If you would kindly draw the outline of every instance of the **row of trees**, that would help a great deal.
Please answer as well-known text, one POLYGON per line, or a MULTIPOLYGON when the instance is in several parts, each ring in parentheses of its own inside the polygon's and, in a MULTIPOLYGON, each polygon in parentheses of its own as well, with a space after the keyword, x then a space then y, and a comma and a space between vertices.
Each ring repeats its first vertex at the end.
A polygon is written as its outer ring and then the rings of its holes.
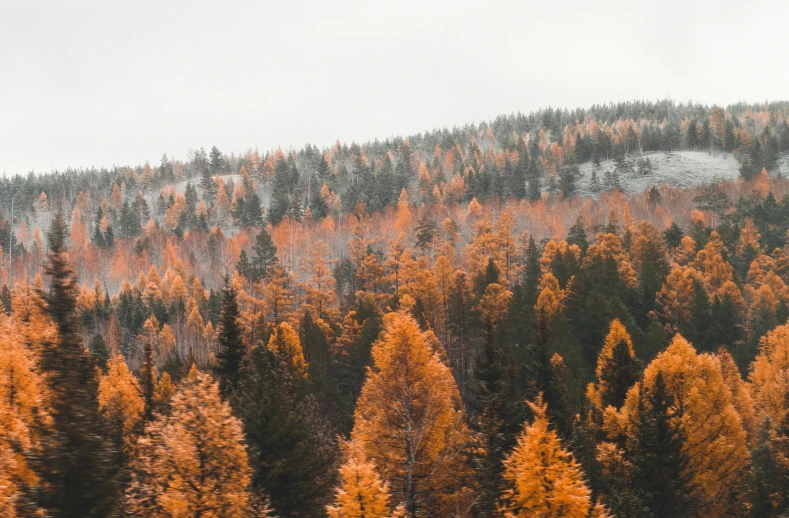
POLYGON ((721 107, 663 102, 597 106, 587 110, 544 110, 498 118, 492 122, 363 144, 339 144, 322 151, 310 145, 291 153, 249 151, 240 155, 224 154, 217 148, 197 150, 184 162, 163 156, 158 165, 145 164, 133 167, 9 177, 0 182, 0 201, 8 217, 13 203, 15 215, 24 215, 28 225, 45 229, 50 209, 69 213, 79 202, 83 216, 95 215, 100 207, 116 235, 137 236, 148 220, 146 212, 156 212, 161 225, 168 218, 169 230, 207 229, 217 224, 227 229, 229 225, 256 226, 263 220, 261 204, 268 208, 268 220, 275 225, 283 219, 320 218, 340 212, 352 212, 360 200, 374 213, 395 204, 403 187, 409 189, 413 199, 427 204, 513 197, 537 200, 544 191, 573 197, 574 167, 584 162, 644 155, 652 151, 682 149, 731 152, 741 161, 743 177, 750 179, 763 169, 774 170, 780 153, 789 150, 788 110, 785 103, 721 107), (42 205, 41 192, 48 196, 42 205), (191 182, 184 193, 184 182, 191 182))

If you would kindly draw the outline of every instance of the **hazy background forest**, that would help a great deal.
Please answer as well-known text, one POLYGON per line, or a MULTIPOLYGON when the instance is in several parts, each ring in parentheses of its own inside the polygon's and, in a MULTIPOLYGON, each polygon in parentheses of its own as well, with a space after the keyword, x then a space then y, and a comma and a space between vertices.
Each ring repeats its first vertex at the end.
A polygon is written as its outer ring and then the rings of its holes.
MULTIPOLYGON (((297 13, 285 5, 184 9, 35 3, 9 6, 0 26, 0 106, 7 118, 0 133, 0 344, 0 512, 3 516, 320 517, 765 517, 789 515, 789 104, 775 89, 786 82, 774 62, 787 35, 774 30, 786 6, 755 4, 748 12, 771 8, 764 45, 725 40, 711 56, 699 51, 736 17, 727 7, 686 6, 684 20, 656 15, 640 34, 631 25, 605 38, 584 27, 594 20, 605 28, 644 18, 637 11, 608 18, 582 5, 572 17, 530 4, 483 12, 473 6, 404 6, 379 26, 368 21, 387 14, 372 5, 319 6, 297 13), (713 82, 704 73, 742 58, 750 73, 721 72, 713 82), (632 68, 603 66, 605 50, 619 49, 632 68), (681 36, 658 49, 650 44, 668 25, 681 36), (396 45, 405 26, 424 39, 396 45), (522 50, 544 40, 554 42, 541 54, 522 50), (544 73, 539 78, 514 65, 524 60, 544 73), (51 37, 65 39, 56 60, 51 37)), ((737 13, 745 33, 756 23, 737 13)))

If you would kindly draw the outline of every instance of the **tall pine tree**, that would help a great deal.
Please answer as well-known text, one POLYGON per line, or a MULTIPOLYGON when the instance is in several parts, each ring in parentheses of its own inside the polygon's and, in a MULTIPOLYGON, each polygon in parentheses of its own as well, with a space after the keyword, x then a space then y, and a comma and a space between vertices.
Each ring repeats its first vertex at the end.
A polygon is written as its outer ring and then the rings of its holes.
POLYGON ((308 391, 308 381, 292 371, 285 359, 260 342, 249 353, 242 365, 237 389, 232 399, 235 412, 243 421, 253 474, 252 482, 255 492, 267 494, 278 517, 324 517, 323 505, 327 504, 333 484, 336 449, 328 427, 319 414, 317 403, 308 391))
POLYGON ((253 247, 254 255, 251 262, 255 272, 255 282, 262 278, 267 278, 271 268, 278 264, 277 249, 272 240, 270 235, 266 229, 262 228, 260 232, 256 237, 255 245, 253 247))
POLYGON ((218 344, 218 351, 216 355, 216 361, 215 374, 218 380, 221 394, 226 398, 234 391, 238 383, 240 368, 245 352, 239 321, 239 312, 236 289, 229 281, 227 275, 224 280, 224 287, 222 291, 222 308, 220 316, 218 344))
POLYGON ((112 464, 113 454, 111 444, 105 437, 99 410, 97 373, 93 359, 82 343, 79 333, 76 306, 78 284, 67 258, 65 244, 67 229, 63 215, 58 213, 53 222, 49 234, 49 258, 45 269, 50 281, 49 293, 41 291, 40 295, 57 330, 57 340, 44 343, 41 352, 41 367, 49 386, 52 410, 52 425, 41 429, 43 450, 39 465, 39 473, 42 483, 41 504, 52 516, 75 517, 109 516, 115 507, 116 479, 112 464))
POLYGON ((691 512, 690 489, 690 480, 686 473, 688 460, 683 451, 683 432, 676 423, 674 398, 666 389, 662 373, 658 373, 653 387, 639 401, 641 419, 636 427, 635 442, 632 446, 635 471, 634 481, 640 497, 655 518, 664 518, 686 516, 691 512))

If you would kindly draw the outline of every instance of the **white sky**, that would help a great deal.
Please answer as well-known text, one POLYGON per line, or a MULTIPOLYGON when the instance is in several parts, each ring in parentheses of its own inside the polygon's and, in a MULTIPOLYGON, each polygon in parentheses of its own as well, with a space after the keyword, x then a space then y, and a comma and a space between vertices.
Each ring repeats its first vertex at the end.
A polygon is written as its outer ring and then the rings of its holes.
POLYGON ((325 146, 337 140, 358 142, 491 119, 500 114, 552 106, 582 107, 609 101, 666 98, 724 104, 744 100, 754 102, 789 98, 789 1, 546 1, 332 1, 0 0, 0 172, 11 173, 79 167, 157 163, 163 153, 183 160, 191 149, 216 145, 224 152, 299 146, 307 142, 325 146))

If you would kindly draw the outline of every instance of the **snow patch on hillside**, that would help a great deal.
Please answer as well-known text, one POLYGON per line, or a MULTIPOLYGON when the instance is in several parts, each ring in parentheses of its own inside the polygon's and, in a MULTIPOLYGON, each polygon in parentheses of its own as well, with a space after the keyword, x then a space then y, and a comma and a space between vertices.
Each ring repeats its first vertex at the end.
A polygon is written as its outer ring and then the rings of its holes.
MULTIPOLYGON (((736 180, 739 176, 739 162, 729 153, 710 154, 705 152, 691 151, 678 151, 674 152, 654 152, 645 154, 640 158, 646 162, 647 158, 652 167, 651 171, 645 174, 641 172, 638 166, 638 159, 630 160, 632 167, 618 176, 619 186, 623 192, 629 194, 644 191, 654 185, 665 184, 676 187, 685 187, 708 184, 725 180, 736 180)), ((577 195, 584 197, 591 197, 611 189, 606 184, 606 172, 614 172, 616 168, 614 160, 605 160, 597 167, 590 162, 580 165, 580 176, 576 179, 577 195), (592 189, 592 174, 595 170, 600 186, 600 190, 592 189)), ((789 157, 784 157, 787 173, 789 173, 789 157)))
POLYGON ((789 154, 785 154, 779 158, 777 163, 777 167, 778 173, 781 177, 789 177, 789 154))

